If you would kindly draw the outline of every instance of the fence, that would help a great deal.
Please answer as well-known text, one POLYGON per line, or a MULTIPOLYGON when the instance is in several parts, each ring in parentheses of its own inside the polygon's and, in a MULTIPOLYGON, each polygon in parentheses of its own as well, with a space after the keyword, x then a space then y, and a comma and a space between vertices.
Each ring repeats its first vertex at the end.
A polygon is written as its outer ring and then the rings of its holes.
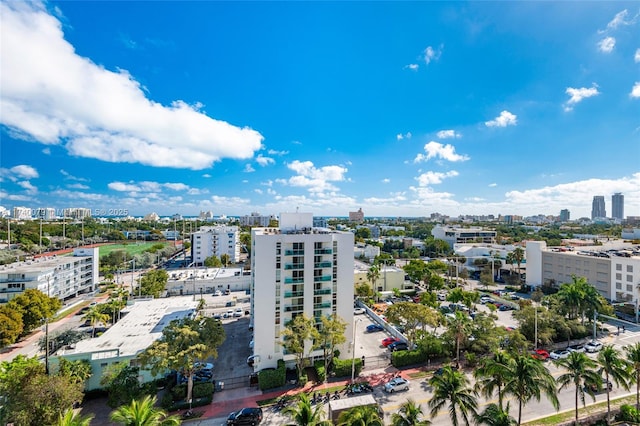
POLYGON ((250 386, 250 380, 249 376, 238 376, 234 377, 216 378, 214 383, 216 391, 220 391, 241 388, 250 386))
POLYGON ((362 369, 363 371, 383 368, 389 366, 391 362, 389 354, 382 354, 374 356, 364 357, 364 364, 362 369))

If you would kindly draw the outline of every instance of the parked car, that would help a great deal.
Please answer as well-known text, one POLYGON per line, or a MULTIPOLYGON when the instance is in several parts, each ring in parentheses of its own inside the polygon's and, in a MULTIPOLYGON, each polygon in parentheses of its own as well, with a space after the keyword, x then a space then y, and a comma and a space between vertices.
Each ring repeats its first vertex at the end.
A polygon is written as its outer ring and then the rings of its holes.
POLYGON ((408 350, 408 345, 406 342, 402 341, 397 341, 387 346, 388 349, 393 352, 396 351, 408 350))
POLYGON ((397 377, 392 379, 384 385, 384 390, 389 393, 392 393, 396 391, 407 390, 409 389, 409 381, 401 377, 397 377))
POLYGON ((219 290, 218 290, 213 294, 216 296, 222 296, 222 292, 219 290))
POLYGON ((258 425, 262 420, 263 416, 262 409, 258 407, 252 407, 250 408, 243 408, 238 411, 230 413, 227 420, 227 425, 258 425))
POLYGON ((585 348, 586 352, 593 353, 600 351, 603 347, 602 343, 598 341, 592 340, 585 345, 585 348))
POLYGON ((567 347, 569 348, 566 349, 571 352, 577 352, 584 353, 585 351, 585 346, 583 345, 575 345, 567 347))
POLYGON ((387 347, 392 344, 399 341, 401 340, 395 337, 387 337, 382 340, 382 346, 387 347))
POLYGON ((212 363, 200 362, 196 362, 194 365, 194 370, 207 370, 209 371, 213 369, 214 368, 214 364, 212 363))
POLYGON ((354 308, 354 315, 360 315, 365 313, 365 309, 364 308, 356 307, 358 308, 354 308))
POLYGON ((585 386, 585 391, 587 391, 591 390, 591 392, 596 393, 603 392, 607 390, 611 392, 613 388, 613 384, 609 381, 605 379, 602 379, 602 384, 600 388, 595 384, 591 384, 590 386, 586 387, 585 386))
POLYGON ((499 307, 499 311, 507 311, 514 310, 512 309, 514 308, 509 305, 504 304, 499 307))
POLYGON ((242 308, 236 308, 236 309, 233 313, 233 317, 242 317, 243 315, 243 313, 242 308))
POLYGON ((256 355, 252 355, 248 357, 246 361, 249 366, 252 367, 253 367, 254 363, 255 363, 256 355))
POLYGON ((532 355, 532 357, 543 361, 547 360, 550 356, 549 352, 543 349, 536 349, 532 355))
POLYGON ((384 329, 384 327, 378 324, 371 324, 366 327, 366 332, 372 333, 370 332, 376 332, 383 331, 384 329))
POLYGON ((570 352, 567 350, 555 350, 549 353, 550 358, 554 360, 561 359, 569 357, 570 352))

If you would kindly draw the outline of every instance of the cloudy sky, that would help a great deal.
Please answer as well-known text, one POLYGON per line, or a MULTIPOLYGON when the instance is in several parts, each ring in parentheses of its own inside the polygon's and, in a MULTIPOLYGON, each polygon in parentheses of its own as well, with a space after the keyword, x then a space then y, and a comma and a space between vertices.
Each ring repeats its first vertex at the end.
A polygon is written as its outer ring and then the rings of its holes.
POLYGON ((319 215, 342 216, 361 207, 367 216, 424 216, 436 211, 445 214, 559 214, 560 209, 570 208, 572 218, 589 216, 593 195, 604 195, 611 214, 610 194, 621 191, 625 196, 625 215, 640 215, 640 8, 637 2, 188 2, 67 2, 29 3, 1 1, 0 86, 0 205, 4 207, 85 207, 94 210, 122 209, 139 216, 147 213, 192 215, 211 209, 216 215, 273 214, 298 209, 319 215))

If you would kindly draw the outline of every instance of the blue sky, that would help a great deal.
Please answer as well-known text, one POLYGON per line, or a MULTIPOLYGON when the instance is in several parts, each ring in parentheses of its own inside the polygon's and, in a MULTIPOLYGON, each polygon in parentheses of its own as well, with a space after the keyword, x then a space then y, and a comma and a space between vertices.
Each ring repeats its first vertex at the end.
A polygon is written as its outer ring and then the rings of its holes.
POLYGON ((342 216, 361 207, 367 216, 426 216, 435 211, 444 214, 559 214, 560 209, 570 208, 572 219, 590 215, 592 196, 604 194, 609 215, 614 191, 625 194, 625 215, 640 215, 640 8, 637 2, 61 2, 41 3, 1 2, 0 85, 0 205, 10 210, 13 206, 128 210, 131 214, 190 215, 209 209, 216 215, 273 214, 298 209, 319 215, 342 216))

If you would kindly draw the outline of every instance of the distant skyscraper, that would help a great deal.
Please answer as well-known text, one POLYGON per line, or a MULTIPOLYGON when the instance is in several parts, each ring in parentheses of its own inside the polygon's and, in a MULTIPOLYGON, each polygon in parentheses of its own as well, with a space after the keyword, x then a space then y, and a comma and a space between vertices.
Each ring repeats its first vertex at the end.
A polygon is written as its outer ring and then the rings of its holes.
POLYGON ((568 209, 564 209, 560 211, 560 220, 561 222, 565 222, 570 220, 570 212, 568 209))
POLYGON ((605 200, 604 196, 595 196, 593 197, 591 219, 599 218, 606 218, 605 200))
POLYGON ((615 193, 612 197, 612 218, 624 219, 624 196, 620 193, 615 193))

